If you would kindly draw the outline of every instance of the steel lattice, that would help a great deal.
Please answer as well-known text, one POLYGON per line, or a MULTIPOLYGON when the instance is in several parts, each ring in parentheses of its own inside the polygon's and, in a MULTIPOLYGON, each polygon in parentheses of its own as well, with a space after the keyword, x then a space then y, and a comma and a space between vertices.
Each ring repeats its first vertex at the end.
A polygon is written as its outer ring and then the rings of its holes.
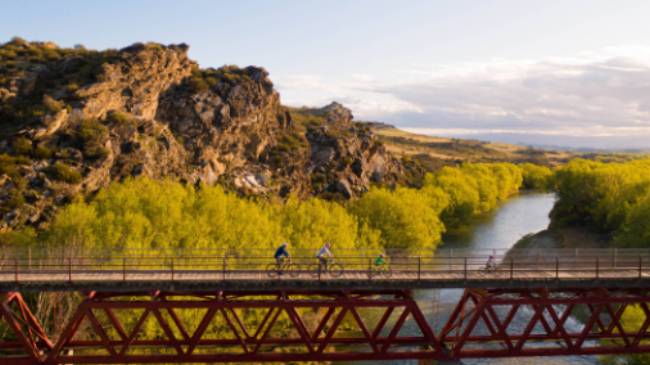
POLYGON ((85 364, 321 361, 349 360, 428 359, 444 360, 477 357, 619 354, 650 352, 650 307, 650 295, 644 290, 577 289, 573 290, 517 289, 500 290, 466 289, 443 328, 436 334, 409 291, 317 292, 221 292, 91 293, 82 301, 61 335, 54 341, 48 337, 19 293, 3 294, 0 315, 5 332, 0 342, 0 364, 85 364), (629 306, 635 306, 645 318, 634 328, 624 327, 622 317, 629 306))

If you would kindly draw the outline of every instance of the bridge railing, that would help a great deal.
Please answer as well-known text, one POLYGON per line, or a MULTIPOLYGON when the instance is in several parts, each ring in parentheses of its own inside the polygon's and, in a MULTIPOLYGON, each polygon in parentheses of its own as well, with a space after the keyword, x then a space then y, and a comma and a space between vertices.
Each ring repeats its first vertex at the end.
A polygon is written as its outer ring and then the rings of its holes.
POLYGON ((292 266, 279 275, 272 256, 226 256, 212 255, 192 256, 188 255, 170 256, 157 255, 145 256, 126 256, 100 257, 96 256, 60 257, 0 257, 0 281, 62 280, 75 281, 106 279, 115 280, 215 280, 260 279, 273 277, 303 279, 324 279, 342 276, 349 279, 378 280, 388 278, 384 271, 388 270, 392 279, 415 279, 502 278, 553 277, 558 279, 575 277, 586 278, 629 277, 643 277, 645 270, 650 271, 650 256, 636 250, 618 250, 615 254, 611 251, 578 251, 552 252, 520 251, 501 253, 490 252, 461 256, 453 253, 421 256, 407 255, 387 256, 387 263, 381 268, 374 264, 375 255, 337 255, 333 261, 339 265, 339 272, 329 272, 322 267, 315 256, 292 256, 292 266), (491 269, 485 268, 491 254, 495 264, 491 269))

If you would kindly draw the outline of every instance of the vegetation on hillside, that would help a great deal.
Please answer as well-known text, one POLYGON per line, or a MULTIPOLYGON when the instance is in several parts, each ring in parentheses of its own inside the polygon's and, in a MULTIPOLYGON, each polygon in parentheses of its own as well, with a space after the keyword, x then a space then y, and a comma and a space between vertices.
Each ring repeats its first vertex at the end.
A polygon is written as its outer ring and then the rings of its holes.
POLYGON ((53 115, 64 109, 70 109, 70 105, 77 100, 76 92, 82 87, 97 80, 102 71, 102 65, 117 56, 117 50, 96 51, 87 49, 81 46, 73 48, 61 48, 50 42, 28 42, 20 38, 15 38, 8 42, 0 45, 0 89, 4 88, 6 95, 0 92, 0 132, 5 133, 16 126, 32 123, 42 119, 45 115, 53 115), (39 69, 46 69, 43 65, 47 65, 48 72, 42 72, 31 83, 19 82, 27 74, 39 69), (16 97, 17 85, 20 85, 20 97, 16 97))
POLYGON ((363 123, 372 128, 389 150, 399 156, 407 156, 420 160, 424 163, 430 159, 438 160, 438 163, 469 162, 528 162, 547 165, 556 165, 568 161, 574 154, 563 151, 551 151, 510 144, 489 142, 476 140, 429 136, 409 132, 385 124, 375 123, 363 123))
MULTIPOLYGON (((456 168, 448 167, 427 176, 425 185, 420 189, 401 187, 395 189, 373 188, 361 198, 345 205, 316 198, 301 200, 293 197, 283 202, 258 200, 239 196, 218 186, 201 186, 197 188, 169 180, 158 181, 142 177, 114 183, 88 201, 78 200, 62 209, 48 228, 36 234, 6 233, 4 239, 22 245, 33 240, 32 245, 62 252, 70 250, 115 253, 137 250, 162 252, 184 249, 209 249, 246 255, 257 255, 270 252, 281 241, 288 240, 296 251, 311 252, 327 241, 333 242, 337 251, 434 250, 446 229, 454 229, 495 208, 497 204, 518 191, 523 182, 522 170, 515 165, 500 162, 496 164, 466 164, 456 168)), ((66 166, 60 166, 56 173, 62 179, 76 179, 75 171, 66 166)))

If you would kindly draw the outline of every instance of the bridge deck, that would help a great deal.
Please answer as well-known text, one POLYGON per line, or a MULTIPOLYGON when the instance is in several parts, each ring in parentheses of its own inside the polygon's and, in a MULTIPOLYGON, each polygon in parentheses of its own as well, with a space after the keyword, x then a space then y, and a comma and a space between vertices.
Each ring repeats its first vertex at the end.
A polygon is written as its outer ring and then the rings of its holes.
POLYGON ((328 289, 373 290, 453 288, 523 288, 538 287, 561 288, 618 287, 650 288, 650 271, 640 271, 633 269, 599 270, 598 275, 592 270, 557 271, 553 270, 534 270, 529 271, 501 269, 493 272, 478 271, 456 272, 424 271, 409 271, 393 272, 390 277, 369 274, 368 271, 344 271, 340 276, 334 277, 325 273, 319 277, 310 272, 303 272, 294 277, 287 274, 271 278, 266 271, 240 271, 176 270, 172 273, 168 270, 141 270, 124 272, 119 270, 78 270, 70 272, 65 270, 27 270, 20 272, 17 279, 15 273, 0 273, 0 291, 59 291, 74 290, 126 292, 131 291, 164 290, 240 290, 244 291, 277 290, 324 290, 328 289))
POLYGON ((392 256, 382 272, 373 265, 373 256, 342 256, 335 259, 338 269, 332 274, 320 271, 317 259, 313 257, 293 257, 291 265, 279 276, 271 257, 191 256, 173 256, 30 258, 0 258, 0 291, 63 291, 67 290, 127 292, 148 290, 236 290, 249 291, 272 290, 393 290, 435 288, 528 288, 533 287, 566 288, 617 287, 650 288, 650 252, 634 250, 596 251, 581 253, 577 250, 559 252, 534 250, 511 252, 495 255, 496 269, 485 270, 488 255, 483 254, 420 256, 392 256))

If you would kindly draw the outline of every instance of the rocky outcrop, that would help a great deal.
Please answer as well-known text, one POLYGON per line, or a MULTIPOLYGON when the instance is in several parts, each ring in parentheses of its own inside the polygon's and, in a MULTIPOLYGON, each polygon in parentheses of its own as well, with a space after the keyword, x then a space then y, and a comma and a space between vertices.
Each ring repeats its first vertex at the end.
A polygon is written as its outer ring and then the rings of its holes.
POLYGON ((0 47, 0 142, 0 230, 28 224, 37 225, 47 224, 56 208, 80 193, 91 193, 113 181, 141 175, 157 178, 169 177, 190 183, 222 184, 243 194, 318 196, 348 199, 359 196, 373 183, 392 184, 401 172, 401 167, 376 140, 369 128, 353 122, 351 111, 336 102, 322 108, 291 109, 280 104, 280 97, 263 68, 226 66, 219 69, 202 69, 187 57, 187 45, 137 44, 123 49, 98 52, 82 49, 61 49, 53 45, 15 40, 0 47))

